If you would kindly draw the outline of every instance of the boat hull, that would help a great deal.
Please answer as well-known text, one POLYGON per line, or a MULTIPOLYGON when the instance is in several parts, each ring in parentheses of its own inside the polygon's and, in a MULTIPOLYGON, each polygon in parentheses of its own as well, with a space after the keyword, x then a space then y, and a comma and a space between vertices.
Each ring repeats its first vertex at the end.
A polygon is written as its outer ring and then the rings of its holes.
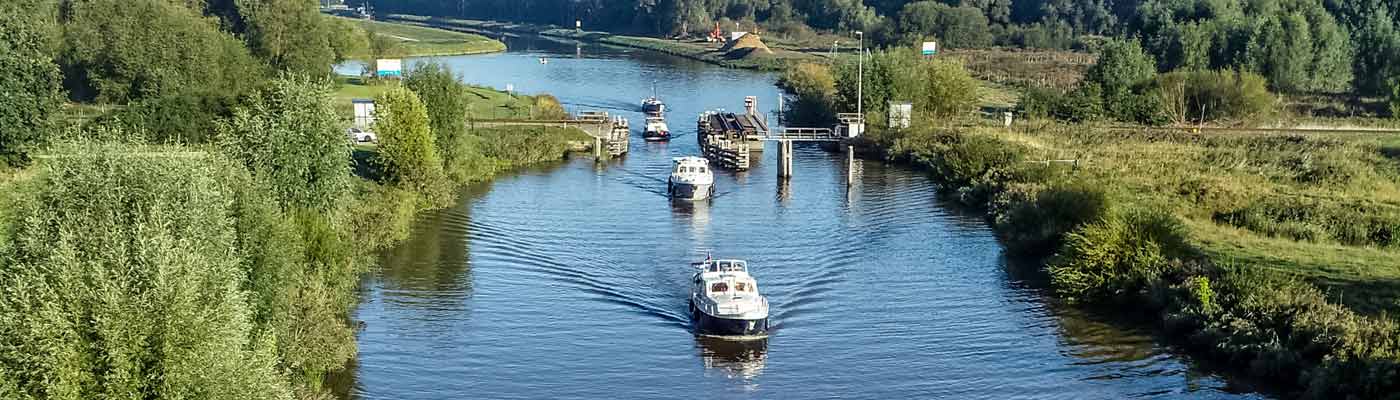
POLYGON ((669 133, 663 132, 643 132, 643 139, 649 141, 666 141, 670 139, 669 133))
POLYGON ((686 183, 668 182, 668 193, 673 199, 684 200, 703 200, 713 196, 713 184, 692 184, 686 183))
POLYGON ((752 319, 735 319, 712 316, 701 311, 691 303, 692 322, 697 334, 709 336, 766 338, 769 330, 768 318, 752 319))

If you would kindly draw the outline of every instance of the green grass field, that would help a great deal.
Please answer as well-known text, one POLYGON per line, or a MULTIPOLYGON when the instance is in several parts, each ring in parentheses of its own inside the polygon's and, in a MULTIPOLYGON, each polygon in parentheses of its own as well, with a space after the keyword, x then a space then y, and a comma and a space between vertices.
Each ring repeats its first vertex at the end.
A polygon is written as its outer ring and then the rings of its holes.
POLYGON ((1273 134, 1216 133, 1198 134, 1101 130, 1090 126, 1040 125, 1032 124, 1011 129, 979 128, 973 134, 994 136, 1030 148, 1030 159, 1078 159, 1079 169, 1065 173, 1106 189, 1117 202, 1171 210, 1185 221, 1191 241, 1217 264, 1269 269, 1294 275, 1322 288, 1330 299, 1365 314, 1400 315, 1400 200, 1400 135, 1343 133, 1273 134))
MULTIPOLYGON (((440 56, 491 53, 506 50, 505 43, 478 35, 433 28, 394 23, 365 20, 347 20, 355 22, 361 30, 370 30, 397 40, 404 57, 440 56)), ((366 51, 358 54, 352 54, 350 58, 363 58, 370 55, 366 51)))

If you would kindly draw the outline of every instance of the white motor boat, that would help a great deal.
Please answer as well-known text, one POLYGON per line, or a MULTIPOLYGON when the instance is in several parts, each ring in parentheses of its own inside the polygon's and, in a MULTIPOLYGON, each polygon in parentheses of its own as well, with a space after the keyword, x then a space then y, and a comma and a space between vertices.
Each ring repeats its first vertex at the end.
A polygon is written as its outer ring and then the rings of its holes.
POLYGON ((644 140, 652 141, 669 140, 670 138, 670 132, 668 126, 665 121, 664 117, 656 116, 650 116, 646 118, 646 123, 643 134, 644 140))
POLYGON ((690 301, 692 320, 697 334, 742 339, 767 337, 769 326, 769 305, 767 299, 760 294, 755 279, 748 273, 746 260, 718 260, 708 259, 703 262, 693 264, 698 270, 693 276, 692 293, 690 301))
POLYGON ((714 178, 708 162, 705 158, 690 156, 673 158, 673 169, 667 183, 668 195, 674 199, 681 200, 704 200, 714 195, 714 178))

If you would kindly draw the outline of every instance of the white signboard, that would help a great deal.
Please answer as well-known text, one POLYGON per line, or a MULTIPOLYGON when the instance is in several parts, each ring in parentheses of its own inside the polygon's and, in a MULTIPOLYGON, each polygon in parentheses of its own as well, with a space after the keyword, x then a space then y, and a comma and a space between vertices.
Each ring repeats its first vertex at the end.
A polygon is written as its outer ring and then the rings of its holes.
POLYGON ((932 41, 928 42, 922 42, 921 52, 923 56, 931 56, 937 54, 937 43, 932 41))
POLYGON ((748 33, 749 32, 744 32, 740 31, 738 32, 731 32, 731 41, 737 40, 748 33))
POLYGON ((379 77, 390 77, 388 76, 399 77, 402 75, 402 64, 400 59, 380 59, 376 61, 376 76, 379 77))

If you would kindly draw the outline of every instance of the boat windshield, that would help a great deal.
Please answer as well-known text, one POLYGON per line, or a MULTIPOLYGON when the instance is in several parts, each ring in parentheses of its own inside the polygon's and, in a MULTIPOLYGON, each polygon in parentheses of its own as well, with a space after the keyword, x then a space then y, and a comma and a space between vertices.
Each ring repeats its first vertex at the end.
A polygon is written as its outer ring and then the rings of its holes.
POLYGON ((708 270, 710 272, 746 272, 746 263, 743 261, 718 261, 710 263, 708 270))

